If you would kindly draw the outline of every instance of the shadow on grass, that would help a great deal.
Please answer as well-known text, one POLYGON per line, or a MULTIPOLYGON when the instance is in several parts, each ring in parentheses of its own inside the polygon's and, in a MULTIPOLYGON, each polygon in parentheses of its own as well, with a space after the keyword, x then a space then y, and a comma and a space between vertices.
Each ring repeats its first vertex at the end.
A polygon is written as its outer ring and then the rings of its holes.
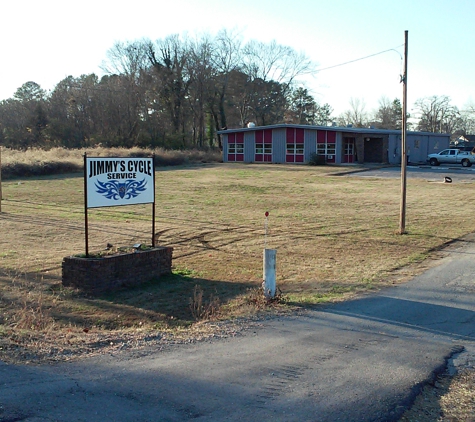
MULTIPOLYGON (((227 281, 214 281, 196 277, 185 272, 169 274, 135 287, 125 287, 113 292, 92 295, 73 289, 62 287, 60 276, 51 274, 26 273, 18 274, 0 270, 0 310, 6 309, 5 318, 18 322, 26 313, 34 317, 51 318, 61 326, 96 327, 104 329, 118 329, 143 326, 160 328, 189 326, 209 310, 216 312, 220 311, 230 303, 236 303, 240 296, 244 297, 250 289, 258 287, 256 282, 239 283, 227 281), (196 292, 200 293, 197 298, 196 292)), ((1 325, 4 318, 0 318, 1 325)))
POLYGON ((225 305, 240 296, 245 294, 251 287, 256 287, 254 283, 237 283, 221 281, 215 281, 192 277, 188 275, 173 273, 141 285, 137 287, 124 288, 114 292, 110 292, 99 295, 96 299, 89 299, 95 302, 95 306, 107 313, 122 310, 128 314, 128 324, 134 324, 133 319, 144 317, 150 322, 165 322, 169 325, 186 326, 196 321, 196 307, 204 309, 211 306, 225 305), (200 292, 197 299, 196 291, 200 292))
POLYGON ((173 273, 134 287, 125 287, 113 292, 108 292, 92 296, 77 291, 72 294, 68 301, 72 309, 70 313, 62 312, 58 309, 54 310, 54 318, 63 324, 68 323, 79 325, 92 325, 106 329, 115 329, 127 327, 153 325, 159 328, 164 326, 171 327, 189 326, 199 318, 197 314, 197 307, 204 312, 212 307, 217 311, 219 306, 228 304, 239 296, 243 295, 251 288, 256 287, 255 283, 237 283, 221 281, 213 281, 182 274, 173 273), (195 294, 196 290, 201 292, 198 304, 195 294))

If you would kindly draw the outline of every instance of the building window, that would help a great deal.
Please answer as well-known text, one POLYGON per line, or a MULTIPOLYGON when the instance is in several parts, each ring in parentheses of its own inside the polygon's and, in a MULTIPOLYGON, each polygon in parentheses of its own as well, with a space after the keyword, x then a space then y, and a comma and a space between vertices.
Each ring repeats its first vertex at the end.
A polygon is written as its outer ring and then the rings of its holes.
POLYGON ((233 133, 228 135, 228 161, 233 162, 240 162, 244 161, 244 135, 241 131, 241 133, 233 133))
POLYGON ((228 153, 231 154, 244 154, 244 144, 242 143, 231 143, 233 144, 229 144, 228 153))
POLYGON ((355 160, 355 138, 349 137, 345 137, 344 140, 344 146, 343 163, 353 163, 355 160))
MULTIPOLYGON (((335 144, 330 144, 324 143, 326 144, 317 144, 317 154, 320 155, 335 155, 336 149, 335 144)), ((348 149, 352 150, 353 146, 352 145, 348 145, 348 149)), ((349 151, 348 154, 350 153, 349 151)))
POLYGON ((272 162, 272 129, 267 129, 265 130, 259 130, 255 132, 255 162, 272 162))
POLYGON ((350 156, 350 155, 353 156, 354 152, 354 143, 350 142, 346 142, 345 145, 345 150, 344 154, 350 156))
POLYGON ((325 156, 325 162, 335 162, 336 148, 336 132, 328 131, 317 131, 317 155, 325 156))
POLYGON ((286 162, 304 162, 304 129, 287 128, 286 137, 286 162))
POLYGON ((303 155, 304 153, 304 144, 287 143, 286 152, 286 154, 291 155, 303 155))
POLYGON ((272 144, 258 143, 256 143, 256 154, 272 154, 272 144))

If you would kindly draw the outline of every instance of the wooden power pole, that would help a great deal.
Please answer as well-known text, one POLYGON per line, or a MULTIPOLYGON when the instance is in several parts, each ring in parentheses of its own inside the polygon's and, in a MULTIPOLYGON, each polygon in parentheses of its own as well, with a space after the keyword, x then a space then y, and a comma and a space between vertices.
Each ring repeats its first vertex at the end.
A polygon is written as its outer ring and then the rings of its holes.
POLYGON ((1 156, 2 148, 0 145, 0 213, 2 212, 1 208, 2 200, 2 173, 1 156))
POLYGON ((407 120, 407 68, 408 46, 408 30, 405 31, 404 56, 404 72, 401 78, 403 85, 402 117, 401 155, 401 192, 400 215, 399 233, 402 235, 406 233, 405 227, 406 213, 406 181, 407 163, 406 142, 407 120))

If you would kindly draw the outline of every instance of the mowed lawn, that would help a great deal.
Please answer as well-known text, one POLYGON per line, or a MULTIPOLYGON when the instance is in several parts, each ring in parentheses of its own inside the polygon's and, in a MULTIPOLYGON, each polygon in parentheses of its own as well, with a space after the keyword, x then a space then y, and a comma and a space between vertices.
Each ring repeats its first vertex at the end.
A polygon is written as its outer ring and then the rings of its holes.
MULTIPOLYGON (((419 179, 407 179, 407 196, 406 235, 398 235, 401 191, 400 179, 359 178, 357 174, 349 175, 342 174, 355 168, 276 165, 208 164, 156 169, 156 233, 158 244, 174 247, 174 274, 144 286, 98 297, 91 297, 61 286, 61 262, 63 257, 85 252, 83 178, 81 174, 8 180, 3 183, 2 211, 0 215, 0 337, 15 330, 38 331, 91 328, 96 330, 163 329, 173 327, 190 327, 198 317, 190 305, 199 300, 213 307, 208 314, 220 319, 249 314, 260 309, 257 290, 262 282, 262 256, 264 247, 277 249, 277 285, 281 292, 279 308, 345 299, 356 293, 403 281, 426 265, 426 259, 444 245, 473 231, 472 204, 475 187, 472 182, 447 184, 419 179), (267 237, 265 230, 265 211, 269 211, 267 237), (201 296, 196 297, 197 285, 201 296)), ((110 243, 117 247, 139 243, 152 244, 151 204, 89 210, 89 251, 101 251, 110 243)))

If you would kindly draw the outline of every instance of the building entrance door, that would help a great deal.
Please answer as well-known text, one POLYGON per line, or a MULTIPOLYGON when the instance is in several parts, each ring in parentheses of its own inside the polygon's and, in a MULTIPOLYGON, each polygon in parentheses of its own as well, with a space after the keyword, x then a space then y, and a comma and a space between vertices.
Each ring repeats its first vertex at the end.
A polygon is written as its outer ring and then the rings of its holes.
POLYGON ((383 150, 383 138, 364 138, 364 163, 384 163, 383 150))

